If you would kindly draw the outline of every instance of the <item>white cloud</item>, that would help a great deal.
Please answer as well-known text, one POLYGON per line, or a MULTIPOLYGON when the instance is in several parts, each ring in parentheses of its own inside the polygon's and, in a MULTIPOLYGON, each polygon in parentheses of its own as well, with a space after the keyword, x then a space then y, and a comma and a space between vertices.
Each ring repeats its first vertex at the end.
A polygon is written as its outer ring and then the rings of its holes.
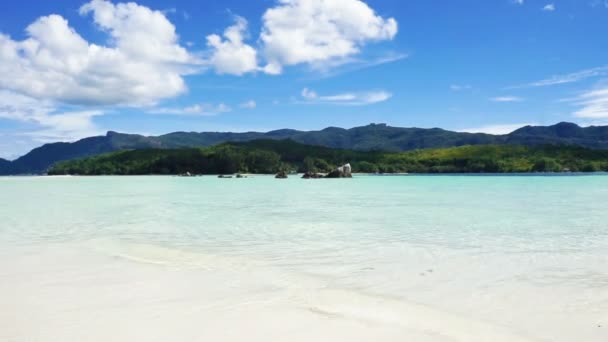
POLYGON ((344 93, 332 95, 327 95, 321 96, 316 92, 307 88, 304 88, 301 93, 301 97, 308 103, 319 103, 354 106, 367 105, 386 101, 392 97, 391 93, 384 91, 373 91, 350 93, 344 93))
POLYGON ((260 38, 263 45, 264 55, 268 63, 263 69, 267 74, 280 74, 284 66, 300 64, 316 65, 334 62, 358 54, 362 46, 371 41, 392 40, 398 31, 397 22, 394 18, 386 19, 376 14, 365 2, 358 0, 278 0, 278 5, 267 10, 263 17, 263 26, 260 38))
POLYGON ((318 98, 318 94, 314 91, 307 89, 309 88, 305 88, 301 91, 301 95, 303 98, 310 99, 316 99, 318 98))
POLYGON ((511 1, 515 4, 522 5, 524 4, 524 0, 513 0, 511 1))
POLYGON ((577 82, 586 79, 601 76, 608 74, 608 66, 601 66, 603 67, 598 67, 584 70, 568 74, 558 75, 551 76, 550 78, 522 85, 514 86, 506 88, 511 89, 533 87, 540 87, 558 85, 577 82))
POLYGON ((576 104, 582 107, 574 113, 574 116, 581 118, 597 119, 601 119, 608 118, 608 87, 604 88, 601 88, 589 91, 579 96, 576 100, 576 104))
POLYGON ((183 107, 166 107, 154 108, 147 111, 150 114, 164 114, 173 115, 196 116, 213 116, 218 114, 230 112, 233 108, 223 103, 221 103, 216 105, 212 104, 196 104, 191 106, 183 107))
POLYGON ((87 110, 89 111, 68 112, 57 114, 51 114, 43 120, 38 123, 44 128, 28 132, 22 134, 28 136, 39 142, 46 143, 61 141, 73 141, 87 137, 95 136, 103 134, 103 131, 96 126, 93 122, 93 118, 105 114, 101 111, 97 110, 87 110))
POLYGON ((529 125, 535 125, 537 124, 523 123, 517 124, 496 124, 483 126, 472 128, 467 128, 458 130, 459 132, 478 133, 484 133, 488 134, 501 135, 508 134, 522 127, 529 125))
POLYGON ((42 101, 10 91, 0 90, 0 118, 18 121, 29 124, 33 124, 37 128, 21 134, 30 137, 34 140, 40 142, 59 141, 71 141, 86 137, 100 134, 101 130, 97 128, 93 121, 93 117, 103 115, 102 111, 96 110, 74 111, 62 111, 57 108, 49 101, 42 101))
POLYGON ((235 25, 229 27, 224 31, 223 35, 225 39, 215 34, 207 36, 207 45, 212 48, 213 52, 209 62, 216 71, 220 74, 242 75, 246 73, 258 71, 257 51, 252 46, 248 45, 243 42, 247 34, 247 21, 243 18, 237 16, 235 25))
POLYGON ((241 104, 240 105, 239 107, 241 108, 248 109, 255 109, 257 107, 257 103, 254 101, 252 99, 241 104))
POLYGON ((317 62, 309 64, 311 69, 316 72, 315 76, 311 79, 321 79, 330 78, 339 75, 378 66, 397 62, 408 58, 409 54, 390 52, 380 56, 365 58, 347 57, 342 59, 332 60, 319 63, 317 62))
POLYGON ((495 97, 490 99, 491 101, 496 102, 522 102, 523 100, 523 98, 514 96, 501 96, 499 97, 495 97))
POLYGON ((135 3, 120 3, 115 5, 108 0, 93 0, 80 8, 80 14, 84 16, 91 14, 96 24, 111 36, 119 52, 122 52, 135 60, 147 60, 157 62, 180 63, 186 63, 190 61, 191 57, 186 50, 178 44, 178 38, 174 26, 163 13, 135 3))
POLYGON ((21 41, 14 40, 0 33, 0 88, 22 93, 33 98, 73 104, 117 105, 136 105, 149 104, 184 93, 186 86, 182 76, 191 72, 195 58, 179 45, 175 28, 162 12, 132 3, 113 4, 104 0, 94 0, 80 7, 80 14, 84 16, 91 14, 96 25, 109 36, 107 47, 88 42, 69 26, 68 21, 59 15, 51 15, 39 18, 26 28, 27 38, 21 41))
POLYGON ((548 4, 543 7, 542 10, 548 12, 552 12, 556 10, 556 8, 555 4, 551 3, 552 4, 548 4))
POLYGON ((454 85, 450 85, 450 90, 454 91, 458 91, 471 90, 472 88, 472 86, 468 85, 464 85, 452 84, 454 85))
MULTIPOLYGON (((280 74, 284 66, 303 63, 316 67, 349 62, 367 42, 393 39, 397 32, 397 22, 392 18, 386 19, 378 15, 362 0, 277 0, 277 4, 265 12, 262 20, 263 26, 259 41, 264 56, 260 59, 255 47, 245 43, 247 36, 247 20, 235 16, 236 22, 220 35, 214 34, 207 36, 208 59, 200 59, 186 49, 191 43, 181 45, 174 25, 167 19, 166 14, 175 13, 174 9, 159 11, 132 2, 115 4, 107 0, 92 0, 81 7, 78 12, 85 17, 90 16, 98 28, 107 35, 107 44, 90 43, 71 27, 65 18, 55 14, 39 18, 26 28, 27 39, 15 40, 0 32, 0 88, 24 94, 35 99, 53 101, 57 103, 82 105, 149 106, 187 92, 184 76, 201 71, 204 66, 209 66, 221 74, 241 75, 262 70, 270 74, 280 74), (267 63, 263 68, 259 67, 259 60, 265 58, 267 63)), ((404 54, 373 62, 369 65, 385 63, 404 58, 404 54)))

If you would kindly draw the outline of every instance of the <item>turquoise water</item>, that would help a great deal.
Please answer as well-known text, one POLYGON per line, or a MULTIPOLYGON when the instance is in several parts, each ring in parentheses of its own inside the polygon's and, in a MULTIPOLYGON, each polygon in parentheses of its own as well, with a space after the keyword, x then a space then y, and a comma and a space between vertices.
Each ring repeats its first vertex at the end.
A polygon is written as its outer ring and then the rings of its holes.
POLYGON ((555 249, 575 251, 600 250, 608 246, 608 176, 556 177, 467 177, 449 176, 359 177, 353 180, 319 180, 305 181, 293 177, 286 181, 260 176, 247 179, 235 179, 159 177, 39 178, 5 178, 0 180, 0 216, 4 218, 4 226, 0 232, 3 240, 24 243, 104 238, 226 251, 244 244, 250 249, 267 249, 267 253, 277 253, 279 248, 284 247, 322 252, 324 245, 354 248, 382 242, 435 246, 458 249, 490 248, 505 251, 535 251, 555 249))
POLYGON ((341 180, 303 180, 293 177, 285 181, 263 176, 244 179, 157 177, 70 177, 0 178, 0 248, 11 253, 34 253, 41 246, 80 246, 102 254, 158 262, 168 262, 171 267, 208 267, 196 257, 202 255, 240 261, 225 267, 272 269, 277 278, 268 281, 278 288, 288 288, 304 278, 316 284, 311 288, 331 288, 421 304, 439 310, 506 327, 533 340, 567 341, 583 336, 586 341, 605 341, 608 316, 608 175, 590 176, 408 176, 392 177, 364 176, 341 180), (150 246, 164 249, 144 252, 132 246, 150 246), (176 259, 173 252, 179 250, 181 257, 176 259))

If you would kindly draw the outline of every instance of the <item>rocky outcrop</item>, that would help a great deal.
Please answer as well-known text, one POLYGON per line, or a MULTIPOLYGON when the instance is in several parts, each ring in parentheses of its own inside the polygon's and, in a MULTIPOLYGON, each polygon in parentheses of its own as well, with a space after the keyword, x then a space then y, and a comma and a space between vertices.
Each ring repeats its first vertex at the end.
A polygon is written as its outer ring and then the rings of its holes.
POLYGON ((287 172, 283 171, 281 171, 279 172, 275 175, 276 180, 277 179, 287 179, 288 177, 288 176, 287 172))
POLYGON ((324 175, 319 173, 310 172, 306 172, 302 177, 304 179, 319 179, 324 177, 324 175))
POLYGON ((346 164, 342 166, 337 168, 325 176, 325 178, 352 178, 352 168, 350 164, 346 164))

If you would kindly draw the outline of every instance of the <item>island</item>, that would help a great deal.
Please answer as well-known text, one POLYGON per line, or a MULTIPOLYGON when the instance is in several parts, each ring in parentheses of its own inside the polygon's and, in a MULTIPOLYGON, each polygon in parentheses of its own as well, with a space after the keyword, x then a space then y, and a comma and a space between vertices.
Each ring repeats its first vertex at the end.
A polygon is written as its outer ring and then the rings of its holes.
POLYGON ((315 179, 317 174, 329 174, 340 166, 348 164, 349 173, 516 173, 543 172, 589 172, 608 171, 608 150, 591 149, 577 146, 559 145, 526 146, 510 145, 484 145, 431 149, 424 149, 402 152, 358 151, 301 144, 291 140, 253 140, 255 141, 222 143, 211 147, 174 149, 139 149, 107 153, 96 156, 57 163, 49 170, 48 175, 181 175, 190 173, 194 175, 229 174, 251 174, 304 173, 315 179))

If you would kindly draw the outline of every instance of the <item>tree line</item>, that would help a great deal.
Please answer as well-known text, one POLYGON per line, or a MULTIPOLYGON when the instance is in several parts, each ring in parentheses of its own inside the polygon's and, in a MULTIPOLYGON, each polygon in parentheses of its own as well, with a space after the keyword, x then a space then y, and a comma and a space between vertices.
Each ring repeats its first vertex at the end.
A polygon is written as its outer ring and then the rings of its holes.
POLYGON ((63 162, 54 165, 48 173, 52 175, 146 175, 150 174, 167 175, 183 174, 188 172, 192 174, 225 174, 244 173, 273 174, 280 171, 295 172, 328 172, 345 163, 351 163, 354 172, 369 173, 510 173, 537 172, 585 172, 608 171, 608 151, 569 146, 532 146, 493 145, 471 146, 437 149, 427 149, 404 152, 389 152, 375 151, 365 152, 337 149, 299 144, 290 140, 258 140, 244 143, 227 143, 205 148, 171 149, 146 149, 115 152, 82 159, 63 162))

